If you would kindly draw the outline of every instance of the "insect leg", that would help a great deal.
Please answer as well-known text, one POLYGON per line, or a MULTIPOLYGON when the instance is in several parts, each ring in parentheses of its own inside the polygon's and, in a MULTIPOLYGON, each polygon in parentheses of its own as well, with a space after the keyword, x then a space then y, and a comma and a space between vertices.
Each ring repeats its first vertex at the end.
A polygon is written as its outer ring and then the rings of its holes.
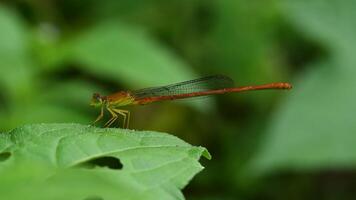
POLYGON ((104 114, 104 108, 102 105, 100 114, 97 118, 93 123, 94 124, 101 120, 103 118, 104 114))
POLYGON ((122 115, 124 120, 123 127, 121 128, 127 128, 128 126, 127 122, 128 124, 127 118, 128 120, 127 115, 127 113, 128 111, 117 109, 113 109, 113 111, 114 111, 118 114, 122 115))
POLYGON ((107 110, 111 113, 112 117, 104 126, 106 127, 110 127, 117 119, 118 118, 117 114, 108 107, 107 110))
POLYGON ((130 111, 124 110, 121 111, 127 115, 127 119, 126 128, 127 130, 129 128, 130 118, 130 111))

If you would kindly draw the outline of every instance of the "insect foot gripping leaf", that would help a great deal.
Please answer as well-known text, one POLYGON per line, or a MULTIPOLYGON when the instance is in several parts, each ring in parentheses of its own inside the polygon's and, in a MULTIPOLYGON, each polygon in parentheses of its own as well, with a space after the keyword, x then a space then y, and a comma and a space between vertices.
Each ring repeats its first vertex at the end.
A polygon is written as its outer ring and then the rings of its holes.
POLYGON ((162 133, 145 131, 132 131, 120 129, 103 129, 75 124, 43 124, 26 126, 4 133, 0 134, 0 193, 3 199, 103 199, 107 200, 114 199, 129 200, 144 199, 184 199, 180 189, 186 186, 193 176, 203 169, 198 160, 203 155, 210 160, 210 156, 205 148, 192 146, 174 136, 162 133))

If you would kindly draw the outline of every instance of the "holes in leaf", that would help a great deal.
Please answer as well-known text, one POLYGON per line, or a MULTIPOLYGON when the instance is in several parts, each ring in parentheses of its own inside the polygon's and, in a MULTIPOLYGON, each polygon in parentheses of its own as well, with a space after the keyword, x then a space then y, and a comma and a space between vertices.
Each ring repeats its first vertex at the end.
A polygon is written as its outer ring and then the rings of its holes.
POLYGON ((80 163, 80 167, 87 168, 91 169, 98 166, 99 167, 107 167, 111 169, 118 170, 122 169, 123 167, 123 166, 119 159, 115 157, 109 156, 103 156, 105 157, 100 157, 92 159, 81 164, 80 163))
POLYGON ((11 154, 10 152, 3 152, 1 153, 0 154, 0 162, 3 162, 10 158, 11 154))

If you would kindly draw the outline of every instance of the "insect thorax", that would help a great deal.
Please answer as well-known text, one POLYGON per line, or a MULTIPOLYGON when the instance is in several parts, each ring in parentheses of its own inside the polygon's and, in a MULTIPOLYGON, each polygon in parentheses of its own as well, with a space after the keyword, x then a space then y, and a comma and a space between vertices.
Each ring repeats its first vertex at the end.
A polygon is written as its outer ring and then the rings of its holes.
POLYGON ((114 94, 107 97, 107 104, 114 107, 120 107, 130 105, 136 100, 134 98, 130 93, 126 92, 120 92, 115 94, 114 94))

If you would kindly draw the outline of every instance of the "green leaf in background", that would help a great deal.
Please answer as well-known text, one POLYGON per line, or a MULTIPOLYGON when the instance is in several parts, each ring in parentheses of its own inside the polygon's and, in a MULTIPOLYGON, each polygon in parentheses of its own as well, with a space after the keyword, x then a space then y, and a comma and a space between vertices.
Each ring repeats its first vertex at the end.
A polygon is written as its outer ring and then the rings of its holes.
POLYGON ((43 124, 25 126, 0 135, 0 155, 5 158, 0 164, 0 174, 4 175, 0 185, 4 192, 2 198, 9 199, 16 198, 35 199, 52 197, 50 199, 68 199, 83 198, 94 195, 106 199, 185 199, 179 189, 185 187, 193 176, 204 168, 197 162, 201 155, 210 158, 208 152, 203 147, 194 147, 175 137, 167 134, 145 131, 141 132, 119 129, 104 129, 74 124, 43 124), (79 166, 89 166, 92 160, 109 157, 121 163, 123 167, 118 169, 113 169, 106 167, 98 167, 83 169, 79 166), (20 167, 27 162, 30 170, 20 167), (24 180, 31 181, 29 185, 23 184, 24 180))
MULTIPOLYGON (((87 123, 92 120, 77 108, 85 106, 89 107, 88 104, 90 96, 93 91, 93 86, 72 84, 72 88, 68 87, 64 90, 58 90, 49 82, 45 82, 43 77, 39 78, 40 77, 36 67, 36 62, 32 58, 31 49, 29 44, 31 37, 30 32, 20 17, 16 15, 14 11, 0 5, 0 31, 0 48, 0 67, 1 71, 0 76, 1 101, 5 106, 1 105, 0 112, 0 125, 1 129, 9 129, 21 124, 40 122, 82 122, 87 123), (72 102, 77 100, 78 98, 85 99, 87 103, 80 105, 71 105, 72 102), (54 93, 57 95, 56 99, 53 99, 54 93), (65 97, 68 99, 58 98, 58 96, 65 97), (44 97, 52 96, 52 99, 44 97), (82 91, 86 92, 84 96, 82 91)), ((67 82, 66 85, 71 84, 67 82)))
POLYGON ((355 145, 356 141, 356 123, 354 123, 356 106, 356 81, 355 77, 356 71, 356 61, 350 53, 344 54, 343 59, 339 59, 346 49, 350 49, 352 53, 356 51, 356 40, 351 40, 347 37, 355 34, 351 27, 355 28, 354 21, 348 24, 337 24, 336 22, 343 23, 350 22, 347 17, 356 17, 354 9, 343 9, 343 13, 339 13, 339 9, 351 7, 356 9, 356 4, 350 4, 350 1, 330 1, 297 1, 288 1, 286 8, 292 8, 287 10, 286 15, 291 17, 299 25, 315 38, 322 38, 328 41, 330 47, 344 47, 333 49, 330 59, 309 66, 311 69, 302 74, 291 95, 285 100, 285 104, 280 109, 262 145, 260 152, 251 165, 252 169, 264 173, 280 169, 311 170, 356 167, 355 145), (345 21, 339 18, 345 16, 345 21))
POLYGON ((274 27, 273 20, 277 10, 273 1, 266 1, 260 2, 248 1, 223 0, 215 2, 218 14, 218 22, 214 34, 217 44, 217 57, 221 68, 235 78, 242 84, 263 81, 278 80, 282 74, 277 72, 282 72, 283 70, 272 56, 273 52, 270 47, 273 41, 271 33, 274 27))
POLYGON ((82 34, 79 34, 76 40, 69 41, 69 49, 71 58, 80 63, 82 67, 94 74, 122 83, 137 87, 146 87, 171 83, 175 81, 180 81, 190 79, 195 75, 183 61, 153 40, 143 30, 126 25, 122 23, 115 23, 113 22, 100 24, 93 27, 82 34))
MULTIPOLYGON (((274 32, 277 26, 277 10, 275 1, 263 1, 259 2, 244 0, 240 1, 232 0, 215 1, 217 12, 217 23, 213 33, 215 53, 212 57, 218 66, 214 67, 218 69, 224 73, 228 74, 235 80, 237 85, 246 85, 259 84, 276 81, 285 81, 287 69, 276 56, 278 47, 274 46, 276 42, 274 32)), ((261 96, 257 93, 251 93, 247 95, 238 96, 253 105, 262 112, 266 112, 267 108, 275 98, 275 93, 266 93, 261 96), (261 97, 265 100, 260 101, 261 97)))
MULTIPOLYGON (((165 85, 192 79, 197 77, 193 71, 179 57, 175 55, 152 38, 140 28, 129 26, 123 23, 106 22, 97 25, 77 35, 76 39, 68 40, 59 51, 59 56, 73 61, 77 62, 82 69, 91 73, 98 77, 114 81, 121 84, 123 83, 133 89, 139 89, 148 87, 165 85), (68 56, 63 56, 64 53, 68 56)), ((212 100, 205 100, 198 102, 190 102, 188 103, 201 111, 206 111, 211 108, 212 100)))
POLYGON ((298 170, 299 169, 315 169, 324 168, 329 169, 341 167, 355 166, 356 162, 355 150, 356 134, 355 136, 356 126, 354 122, 353 124, 356 96, 356 88, 352 87, 355 83, 353 74, 335 72, 331 73, 333 65, 327 64, 314 65, 316 68, 306 74, 299 82, 286 100, 284 105, 280 109, 265 139, 261 150, 253 164, 259 170, 276 170, 283 168, 298 170))
MULTIPOLYGON (((84 107, 89 108, 89 104, 93 93, 99 91, 105 92, 104 89, 87 81, 77 80, 67 80, 66 82, 54 83, 51 84, 52 88, 44 93, 41 93, 39 98, 44 102, 49 102, 62 105, 65 105, 72 108, 75 107, 84 107)), ((45 88, 42 89, 45 90, 45 88)))
POLYGON ((103 91, 98 87, 84 81, 68 81, 61 83, 54 83, 42 81, 43 86, 37 90, 40 93, 33 93, 31 99, 27 103, 25 107, 24 103, 12 105, 8 113, 0 113, 0 127, 5 130, 7 130, 20 125, 36 123, 52 123, 57 122, 65 123, 74 122, 88 124, 92 122, 95 118, 95 116, 89 116, 89 110, 95 111, 89 104, 92 93, 96 91, 103 91))
MULTIPOLYGON (((356 40, 355 36, 356 30, 356 21, 352 20, 356 16, 355 12, 356 5, 354 0, 344 0, 340 1, 336 0, 315 0, 311 1, 307 0, 297 0, 299 1, 287 0, 282 5, 282 9, 285 10, 286 15, 285 16, 311 38, 313 38, 330 49, 334 57, 341 61, 354 60, 351 62, 356 62, 354 54, 355 48, 353 44, 356 44, 356 40)), ((341 65, 338 67, 355 67, 351 65, 341 65)))
POLYGON ((1 71, 0 74, 0 85, 3 92, 2 94, 7 98, 12 101, 17 101, 26 99, 31 92, 34 84, 33 76, 33 72, 31 70, 32 65, 28 56, 28 38, 26 34, 26 28, 17 15, 11 10, 4 7, 0 4, 0 66, 1 71))

